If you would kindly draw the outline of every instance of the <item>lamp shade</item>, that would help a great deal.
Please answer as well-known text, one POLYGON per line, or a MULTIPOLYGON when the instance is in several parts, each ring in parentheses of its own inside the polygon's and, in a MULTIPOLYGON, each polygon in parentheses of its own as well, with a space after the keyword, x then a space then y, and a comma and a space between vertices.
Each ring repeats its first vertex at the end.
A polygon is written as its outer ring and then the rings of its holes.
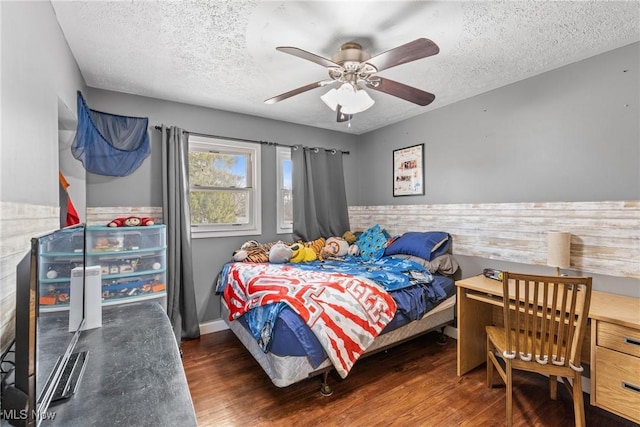
POLYGON ((344 83, 337 89, 331 89, 325 94, 321 96, 322 101, 335 112, 338 104, 341 105, 341 112, 345 114, 355 114, 364 111, 372 106, 375 102, 364 90, 354 88, 350 83, 344 83))
POLYGON ((336 94, 337 90, 333 88, 328 91, 328 92, 321 96, 321 99, 328 107, 334 111, 337 109, 337 105, 338 103, 336 94))
POLYGON ((548 233, 547 264, 554 267, 565 268, 570 266, 570 248, 571 234, 567 232, 558 232, 554 231, 548 233))

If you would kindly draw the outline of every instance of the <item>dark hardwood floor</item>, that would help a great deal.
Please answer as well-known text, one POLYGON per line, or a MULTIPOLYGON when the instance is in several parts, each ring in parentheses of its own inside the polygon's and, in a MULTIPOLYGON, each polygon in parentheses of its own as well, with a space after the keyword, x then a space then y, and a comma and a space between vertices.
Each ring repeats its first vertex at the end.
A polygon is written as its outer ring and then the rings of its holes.
MULTIPOLYGON (((486 388, 484 365, 462 377, 456 376, 456 340, 448 338, 445 345, 438 345, 436 333, 428 334, 389 350, 359 360, 346 379, 342 380, 333 371, 329 378, 334 393, 326 398, 319 393, 321 377, 311 378, 285 388, 277 388, 230 330, 204 335, 200 339, 183 342, 183 361, 198 420, 199 426, 492 426, 505 425, 505 387, 486 388)), ((573 426, 573 411, 571 399, 564 387, 558 387, 558 401, 549 400, 548 379, 538 374, 518 373, 514 375, 514 424, 518 426, 573 426)), ((612 414, 589 405, 588 396, 584 394, 587 426, 638 426, 612 414)))

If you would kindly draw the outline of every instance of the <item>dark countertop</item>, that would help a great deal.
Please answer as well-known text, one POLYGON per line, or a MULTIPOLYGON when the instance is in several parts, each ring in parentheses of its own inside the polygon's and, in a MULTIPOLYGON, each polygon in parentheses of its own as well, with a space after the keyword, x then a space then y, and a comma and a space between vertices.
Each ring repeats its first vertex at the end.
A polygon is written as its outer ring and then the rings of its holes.
MULTIPOLYGON (((55 414, 54 421, 44 420, 41 426, 115 426, 119 425, 154 426, 197 426, 194 409, 176 341, 169 321, 161 306, 156 302, 143 302, 103 307, 102 327, 81 332, 75 352, 88 350, 87 366, 75 394, 69 399, 52 403, 46 413, 55 414)), ((62 354, 72 335, 67 331, 68 313, 49 313, 39 319, 38 346, 40 350, 37 369, 39 392, 57 357, 62 354), (52 357, 47 357, 47 348, 51 350, 52 357)))

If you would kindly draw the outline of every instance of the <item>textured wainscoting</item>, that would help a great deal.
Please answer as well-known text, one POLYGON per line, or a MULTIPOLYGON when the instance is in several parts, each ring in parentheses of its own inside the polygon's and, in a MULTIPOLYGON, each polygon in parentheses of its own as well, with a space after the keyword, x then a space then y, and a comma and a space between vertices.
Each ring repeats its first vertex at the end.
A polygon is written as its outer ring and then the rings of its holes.
POLYGON ((92 207, 86 209, 87 221, 87 225, 94 226, 105 226, 115 218, 135 216, 138 217, 148 217, 153 218, 156 224, 161 224, 163 221, 162 207, 92 207))
POLYGON ((609 202, 570 202, 405 205, 371 206, 350 206, 349 214, 352 231, 361 231, 377 223, 394 235, 410 231, 447 231, 453 236, 453 253, 464 255, 529 264, 546 265, 547 249, 547 231, 563 231, 571 233, 571 269, 588 273, 597 273, 619 277, 640 278, 640 201, 613 201, 609 202))
POLYGON ((35 205, 9 202, 0 202, 0 327, 1 335, 0 348, 3 352, 14 338, 16 281, 16 267, 18 263, 30 248, 30 238, 41 235, 59 228, 59 207, 35 205))

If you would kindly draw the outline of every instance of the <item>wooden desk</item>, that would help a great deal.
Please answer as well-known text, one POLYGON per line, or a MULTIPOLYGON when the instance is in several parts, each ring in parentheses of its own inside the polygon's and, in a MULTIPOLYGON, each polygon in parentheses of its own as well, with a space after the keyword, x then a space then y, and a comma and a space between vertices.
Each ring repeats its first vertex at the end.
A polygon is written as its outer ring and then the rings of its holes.
MULTIPOLYGON (((591 355, 585 359, 591 364, 591 404, 613 412, 636 422, 640 422, 640 299, 593 291, 591 299, 589 317, 591 333, 584 338, 587 348, 583 349, 583 356, 591 355)), ((498 316, 503 304, 503 287, 501 282, 480 275, 457 281, 457 326, 458 330, 457 351, 457 375, 461 376, 486 362, 486 326, 494 324, 494 310, 498 316)))

